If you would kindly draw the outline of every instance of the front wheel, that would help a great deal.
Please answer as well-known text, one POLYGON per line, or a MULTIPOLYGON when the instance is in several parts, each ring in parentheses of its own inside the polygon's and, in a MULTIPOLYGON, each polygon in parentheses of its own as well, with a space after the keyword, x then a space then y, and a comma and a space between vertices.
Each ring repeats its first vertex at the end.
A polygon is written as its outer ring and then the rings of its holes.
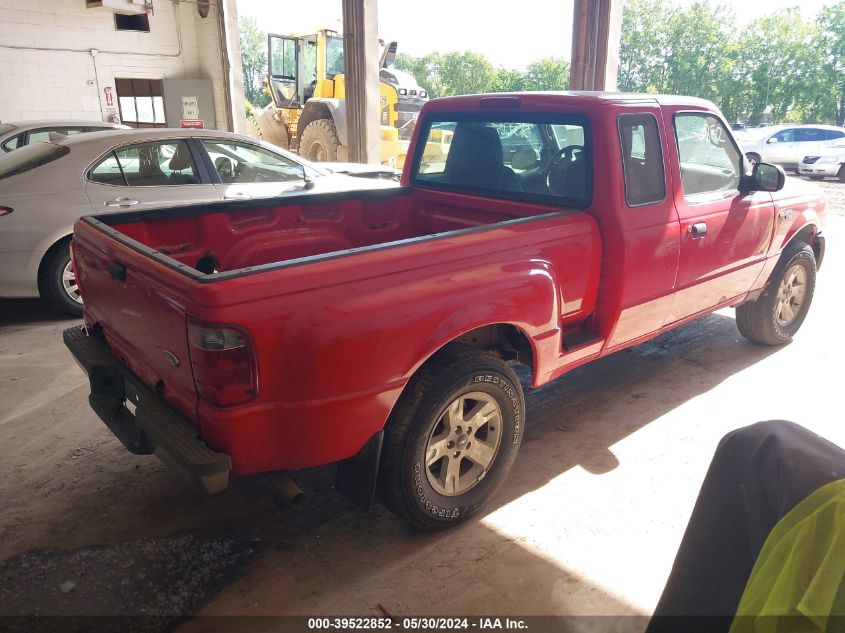
POLYGON ((42 265, 42 276, 40 280, 40 290, 42 297, 46 299, 52 307, 65 316, 73 318, 78 318, 82 316, 82 299, 71 263, 69 245, 65 244, 56 247, 47 255, 42 265))
POLYGON ((840 168, 839 172, 838 173, 838 177, 839 181, 845 183, 845 164, 843 164, 840 168))
POLYGON ((775 268, 763 292, 756 301, 743 304, 736 308, 737 327, 742 335, 752 341, 768 345, 780 345, 790 342, 801 326, 807 314, 813 297, 816 277, 816 263, 813 250, 807 243, 797 242, 786 247, 779 263, 775 268))
POLYGON ((518 378, 510 367, 495 355, 462 345, 455 345, 447 348, 423 367, 407 386, 395 408, 386 427, 379 487, 379 494, 385 505, 418 528, 430 530, 448 527, 462 521, 481 509, 504 481, 514 462, 521 442, 524 426, 524 397, 518 378))
POLYGON ((314 162, 337 162, 339 142, 336 129, 333 121, 325 119, 317 119, 308 124, 302 133, 299 143, 299 151, 300 155, 314 162))

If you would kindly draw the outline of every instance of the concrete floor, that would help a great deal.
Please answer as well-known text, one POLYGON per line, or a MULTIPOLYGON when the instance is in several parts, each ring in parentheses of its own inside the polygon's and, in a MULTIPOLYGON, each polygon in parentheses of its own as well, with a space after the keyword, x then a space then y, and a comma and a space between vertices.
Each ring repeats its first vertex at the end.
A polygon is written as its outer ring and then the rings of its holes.
MULTIPOLYGON (((811 311, 795 343, 779 350, 752 345, 737 334, 732 310, 726 310, 578 370, 527 395, 527 432, 515 469, 487 513, 449 532, 417 534, 379 505, 369 516, 359 513, 331 490, 331 469, 303 472, 298 479, 308 495, 304 506, 281 507, 258 482, 243 479, 222 495, 205 497, 155 459, 129 455, 87 407, 87 382, 61 343, 61 330, 73 322, 54 320, 38 301, 0 301, 0 614, 149 614, 163 616, 160 631, 180 625, 179 616, 232 614, 383 615, 513 614, 649 615, 657 601, 714 448, 725 432, 760 420, 781 418, 795 421, 845 446, 840 398, 843 343, 840 335, 845 239, 845 184, 824 183, 829 200, 828 249, 811 311)), ((225 630, 226 624, 214 619, 183 622, 181 631, 225 630)), ((254 619, 242 624, 252 630, 273 630, 273 621, 254 619)), ((645 619, 629 619, 627 629, 640 630, 645 619)))

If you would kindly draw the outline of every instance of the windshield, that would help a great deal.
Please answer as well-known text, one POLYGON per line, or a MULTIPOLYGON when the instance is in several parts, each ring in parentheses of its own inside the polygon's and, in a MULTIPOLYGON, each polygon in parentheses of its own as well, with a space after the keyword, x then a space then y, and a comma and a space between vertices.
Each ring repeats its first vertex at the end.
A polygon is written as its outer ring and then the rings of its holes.
POLYGON ((344 72, 343 41, 343 37, 332 36, 327 38, 326 51, 326 73, 329 78, 344 72))
POLYGON ((45 142, 39 142, 24 147, 9 154, 0 157, 0 179, 23 173, 53 161, 69 153, 70 149, 66 147, 45 142))

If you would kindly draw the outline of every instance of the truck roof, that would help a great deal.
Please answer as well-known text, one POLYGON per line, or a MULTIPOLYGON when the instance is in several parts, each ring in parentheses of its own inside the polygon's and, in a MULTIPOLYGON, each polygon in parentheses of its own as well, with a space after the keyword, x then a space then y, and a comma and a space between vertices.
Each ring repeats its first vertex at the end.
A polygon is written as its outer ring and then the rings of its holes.
POLYGON ((596 91, 550 91, 548 92, 521 92, 467 95, 439 98, 430 102, 428 110, 473 109, 511 109, 515 106, 546 106, 556 104, 572 106, 576 104, 581 108, 598 107, 615 104, 648 103, 670 106, 681 105, 710 110, 719 110, 714 104, 707 100, 690 96, 596 91))

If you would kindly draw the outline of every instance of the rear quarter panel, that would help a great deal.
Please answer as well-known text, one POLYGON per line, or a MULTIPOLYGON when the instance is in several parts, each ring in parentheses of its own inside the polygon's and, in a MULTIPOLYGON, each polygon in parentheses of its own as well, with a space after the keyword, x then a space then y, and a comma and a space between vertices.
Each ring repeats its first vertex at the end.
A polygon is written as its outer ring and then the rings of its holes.
POLYGON ((583 213, 558 213, 548 216, 408 244, 199 286, 193 295, 195 315, 207 321, 242 325, 253 337, 258 353, 259 395, 251 404, 227 411, 200 402, 197 413, 206 439, 231 453, 236 473, 317 465, 351 457, 386 423, 389 413, 413 373, 444 344, 477 327, 497 323, 513 324, 532 340, 536 374, 546 372, 558 360, 561 347, 560 320, 564 303, 580 304, 599 265, 602 250, 596 223, 583 213))

